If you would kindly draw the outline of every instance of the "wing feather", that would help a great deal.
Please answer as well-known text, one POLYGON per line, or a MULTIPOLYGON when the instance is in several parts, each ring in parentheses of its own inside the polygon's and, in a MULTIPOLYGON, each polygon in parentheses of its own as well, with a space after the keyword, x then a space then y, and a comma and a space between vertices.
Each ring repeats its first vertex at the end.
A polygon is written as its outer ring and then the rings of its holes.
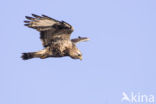
POLYGON ((23 22, 27 23, 24 25, 27 26, 31 28, 33 28, 39 31, 43 31, 48 30, 52 28, 53 25, 58 24, 59 24, 59 21, 56 20, 44 15, 40 16, 36 15, 37 14, 32 14, 33 17, 26 16, 25 15, 26 19, 29 19, 23 22), (50 26, 51 28, 49 28, 50 26))
POLYGON ((52 44, 53 42, 57 42, 59 39, 59 41, 61 40, 70 39, 70 36, 73 31, 73 27, 69 24, 63 21, 59 21, 45 15, 39 16, 35 14, 32 14, 33 17, 26 16, 26 19, 29 19, 23 22, 27 23, 24 25, 37 30, 40 31, 40 38, 44 47, 48 47, 47 46, 52 44))
POLYGON ((90 39, 86 37, 80 37, 80 36, 77 38, 71 39, 72 42, 75 43, 87 41, 90 39))
POLYGON ((42 17, 35 14, 32 14, 33 17, 37 18, 41 18, 42 17))
POLYGON ((25 16, 26 19, 31 20, 35 20, 35 18, 27 16, 25 16))

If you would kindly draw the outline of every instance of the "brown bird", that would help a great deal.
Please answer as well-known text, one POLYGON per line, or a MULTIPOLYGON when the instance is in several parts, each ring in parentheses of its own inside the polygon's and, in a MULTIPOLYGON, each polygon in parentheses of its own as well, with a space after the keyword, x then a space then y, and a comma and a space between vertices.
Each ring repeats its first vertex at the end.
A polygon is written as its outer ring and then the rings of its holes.
POLYGON ((31 28, 35 29, 40 32, 40 38, 42 42, 44 49, 41 50, 37 52, 34 52, 22 53, 22 59, 26 60, 28 59, 35 58, 39 58, 44 59, 50 57, 60 57, 69 56, 73 59, 78 59, 82 60, 82 54, 78 48, 76 47, 76 43, 83 41, 86 41, 90 39, 86 37, 79 37, 74 39, 70 39, 71 33, 73 32, 73 28, 71 25, 64 21, 59 21, 45 15, 39 16, 35 14, 32 14, 33 17, 26 16, 26 19, 29 19, 23 22, 27 23, 24 25, 27 26, 31 28))

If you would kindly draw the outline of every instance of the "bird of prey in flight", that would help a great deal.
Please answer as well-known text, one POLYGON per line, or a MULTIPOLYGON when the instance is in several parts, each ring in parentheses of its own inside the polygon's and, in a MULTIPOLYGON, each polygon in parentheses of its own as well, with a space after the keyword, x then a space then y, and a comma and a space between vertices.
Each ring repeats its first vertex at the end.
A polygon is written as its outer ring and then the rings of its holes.
POLYGON ((22 53, 21 59, 25 60, 33 58, 37 58, 44 59, 50 57, 61 57, 68 56, 72 58, 73 59, 78 59, 82 60, 82 54, 78 48, 76 47, 76 43, 83 41, 86 41, 90 39, 86 37, 81 37, 79 36, 78 38, 70 39, 71 33, 73 32, 73 28, 71 25, 64 21, 59 21, 45 15, 40 16, 35 14, 32 14, 32 17, 26 16, 27 21, 23 21, 26 23, 25 26, 35 29, 40 32, 40 38, 42 42, 44 49, 40 50, 41 51, 34 52, 22 53))

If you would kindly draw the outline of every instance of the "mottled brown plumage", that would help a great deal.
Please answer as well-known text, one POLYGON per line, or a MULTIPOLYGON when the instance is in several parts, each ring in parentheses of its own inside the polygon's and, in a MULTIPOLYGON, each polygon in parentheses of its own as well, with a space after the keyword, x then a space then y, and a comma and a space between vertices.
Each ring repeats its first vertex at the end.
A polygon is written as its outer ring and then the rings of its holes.
POLYGON ((79 37, 74 39, 70 39, 71 34, 73 31, 73 27, 69 24, 63 21, 59 21, 45 15, 39 16, 35 14, 32 14, 33 17, 26 16, 27 21, 23 21, 27 24, 24 25, 27 26, 31 28, 35 29, 40 32, 40 38, 42 42, 44 49, 37 52, 33 52, 23 53, 22 58, 25 60, 33 58, 40 58, 42 59, 50 57, 58 57, 69 56, 74 59, 82 59, 82 55, 78 48, 76 47, 76 43, 80 42, 81 41, 86 41, 89 39, 86 37, 79 37))

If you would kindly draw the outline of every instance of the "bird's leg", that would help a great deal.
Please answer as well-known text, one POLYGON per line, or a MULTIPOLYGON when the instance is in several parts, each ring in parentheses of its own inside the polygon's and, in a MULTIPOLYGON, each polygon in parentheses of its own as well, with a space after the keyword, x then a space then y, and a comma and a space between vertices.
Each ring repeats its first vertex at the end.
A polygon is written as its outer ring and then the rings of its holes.
POLYGON ((39 54, 41 59, 47 58, 48 57, 52 55, 52 52, 49 47, 46 47, 46 48, 36 53, 37 54, 39 54))
POLYGON ((46 58, 50 55, 49 51, 50 53, 49 48, 50 47, 46 47, 46 48, 37 52, 34 52, 33 55, 34 57, 38 57, 42 59, 46 58))
POLYGON ((42 55, 41 54, 40 58, 43 59, 47 58, 49 56, 46 54, 42 55))

